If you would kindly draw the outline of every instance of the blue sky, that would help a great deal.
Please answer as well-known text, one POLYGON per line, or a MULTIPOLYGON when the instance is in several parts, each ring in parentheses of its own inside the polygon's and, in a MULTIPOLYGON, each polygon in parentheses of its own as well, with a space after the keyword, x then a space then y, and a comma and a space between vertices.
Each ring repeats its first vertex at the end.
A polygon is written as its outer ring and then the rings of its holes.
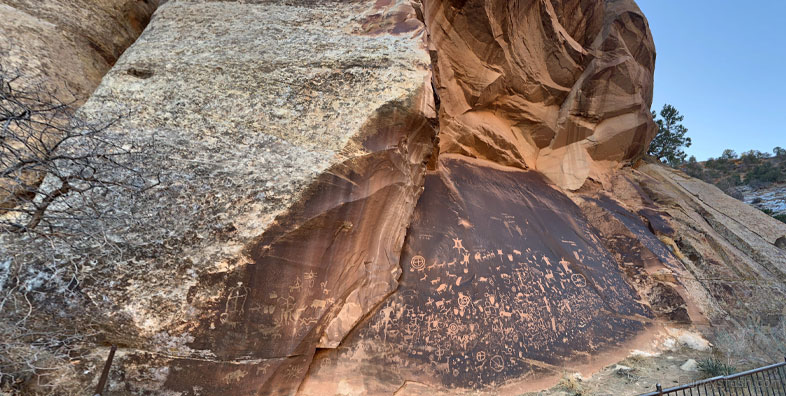
POLYGON ((700 160, 719 156, 725 148, 732 148, 739 153, 752 149, 771 152, 774 146, 786 147, 786 18, 786 0, 759 0, 748 2, 724 0, 636 0, 648 20, 654 37, 657 53, 653 108, 660 110, 664 103, 672 103, 685 117, 684 123, 694 145, 685 151, 690 155, 694 155, 700 160))

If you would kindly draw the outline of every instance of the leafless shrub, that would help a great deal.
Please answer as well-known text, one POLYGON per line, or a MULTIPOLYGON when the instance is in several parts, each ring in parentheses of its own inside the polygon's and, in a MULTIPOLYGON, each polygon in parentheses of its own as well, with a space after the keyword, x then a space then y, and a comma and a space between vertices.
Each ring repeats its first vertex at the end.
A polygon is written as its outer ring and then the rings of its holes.
POLYGON ((106 130, 119 119, 97 122, 89 122, 77 117, 71 103, 65 103, 42 85, 25 88, 18 87, 19 74, 11 75, 0 69, 0 232, 31 233, 53 236, 83 231, 83 222, 110 215, 93 199, 107 194, 112 189, 121 189, 132 195, 158 185, 156 175, 145 174, 139 167, 143 153, 139 147, 119 146, 107 138, 106 130))
POLYGON ((746 319, 737 323, 715 329, 714 340, 716 350, 726 359, 745 368, 754 367, 781 361, 786 354, 786 316, 777 313, 769 316, 751 315, 746 319))
POLYGON ((115 203, 142 195, 160 184, 160 178, 147 154, 154 142, 138 143, 133 139, 125 139, 122 146, 108 131, 122 117, 116 116, 106 120, 88 120, 80 116, 72 103, 60 100, 58 95, 42 84, 32 84, 17 73, 9 73, 0 68, 0 394, 62 395, 85 394, 84 384, 90 382, 85 373, 92 363, 86 356, 101 338, 102 328, 93 322, 95 303, 81 291, 82 284, 93 276, 84 267, 97 263, 123 259, 125 251, 117 237, 107 235, 110 224, 135 224, 133 210, 115 203))

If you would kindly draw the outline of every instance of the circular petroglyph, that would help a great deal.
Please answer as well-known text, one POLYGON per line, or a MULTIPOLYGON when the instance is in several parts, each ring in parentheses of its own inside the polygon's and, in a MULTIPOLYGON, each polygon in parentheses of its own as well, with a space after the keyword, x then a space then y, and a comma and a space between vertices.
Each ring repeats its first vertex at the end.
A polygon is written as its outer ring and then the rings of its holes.
POLYGON ((470 304, 470 300, 469 296, 464 295, 460 295, 458 298, 458 303, 461 308, 465 308, 466 307, 470 304))
POLYGON ((424 269, 425 267, 425 259, 423 256, 417 255, 411 259, 411 268, 414 270, 420 271, 424 269))
POLYGON ((503 371, 504 369, 504 360, 500 355, 496 355, 490 359, 490 366, 494 371, 499 372, 503 371))
POLYGON ((459 333, 459 325, 455 323, 451 323, 448 327, 447 334, 453 336, 459 333))
POLYGON ((478 351, 476 354, 476 359, 477 361, 482 363, 483 362, 486 360, 487 356, 485 351, 478 351))
POLYGON ((572 274, 571 277, 571 281, 578 287, 582 288, 586 286, 587 284, 586 278, 581 274, 572 274))

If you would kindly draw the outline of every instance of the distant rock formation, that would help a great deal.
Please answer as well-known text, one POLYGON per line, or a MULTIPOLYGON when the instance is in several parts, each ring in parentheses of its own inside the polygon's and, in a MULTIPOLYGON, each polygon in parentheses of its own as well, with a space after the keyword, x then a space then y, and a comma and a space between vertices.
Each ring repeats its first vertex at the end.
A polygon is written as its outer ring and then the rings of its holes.
MULTIPOLYGON (((79 286, 108 343, 120 344, 110 388, 130 394, 335 395, 452 394, 463 392, 515 394, 547 387, 565 370, 590 372, 649 342, 660 325, 708 324, 753 312, 768 312, 782 302, 786 252, 776 247, 786 226, 702 183, 660 165, 639 160, 655 131, 650 112, 655 51, 646 20, 632 0, 575 0, 173 1, 161 4, 143 35, 118 59, 81 111, 91 119, 118 112, 129 115, 111 127, 117 143, 157 142, 145 166, 160 173, 163 186, 146 194, 110 202, 114 214, 142 213, 135 221, 108 223, 102 233, 123 252, 83 265, 90 279, 79 286), (749 275, 771 286, 772 301, 759 305, 765 289, 735 285, 749 275)), ((57 60, 45 51, 22 51, 13 58, 34 68, 57 60)), ((77 61, 51 77, 88 87, 93 75, 76 80, 77 61)), ((116 25, 89 42, 118 43, 116 25)), ((118 46, 103 44, 94 53, 119 55, 118 46)), ((9 40, 34 41, 19 30, 9 31, 9 40)))

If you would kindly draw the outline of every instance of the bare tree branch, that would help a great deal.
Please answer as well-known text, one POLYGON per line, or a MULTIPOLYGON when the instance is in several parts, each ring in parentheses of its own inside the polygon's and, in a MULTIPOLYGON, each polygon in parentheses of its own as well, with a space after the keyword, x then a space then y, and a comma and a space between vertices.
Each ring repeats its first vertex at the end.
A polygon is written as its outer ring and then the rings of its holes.
POLYGON ((107 130, 121 118, 119 116, 103 122, 89 122, 78 117, 72 103, 65 103, 44 86, 18 87, 19 74, 10 74, 0 68, 0 121, 2 128, 0 135, 0 232, 45 234, 56 235, 80 228, 79 221, 104 217, 100 205, 93 205, 91 194, 104 194, 110 190, 126 190, 130 193, 137 193, 157 186, 160 182, 159 175, 144 174, 139 166, 145 153, 143 149, 117 146, 107 136, 107 130))

